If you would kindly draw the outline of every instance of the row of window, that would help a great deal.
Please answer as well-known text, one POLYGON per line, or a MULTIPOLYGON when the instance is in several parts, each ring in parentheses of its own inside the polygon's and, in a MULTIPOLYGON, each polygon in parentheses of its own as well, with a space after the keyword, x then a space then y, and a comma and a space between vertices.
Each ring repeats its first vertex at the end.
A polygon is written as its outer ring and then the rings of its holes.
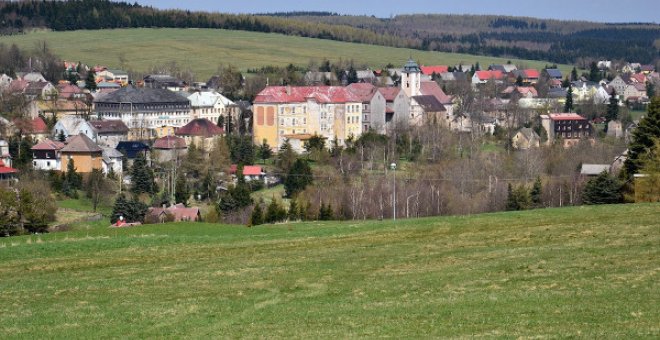
POLYGON ((121 108, 125 110, 135 110, 133 111, 142 110, 146 110, 169 109, 189 109, 190 107, 189 105, 179 104, 154 104, 150 105, 134 104, 128 103, 114 103, 110 104, 104 103, 97 103, 96 106, 98 108, 102 108, 107 109, 114 108, 118 109, 121 108))

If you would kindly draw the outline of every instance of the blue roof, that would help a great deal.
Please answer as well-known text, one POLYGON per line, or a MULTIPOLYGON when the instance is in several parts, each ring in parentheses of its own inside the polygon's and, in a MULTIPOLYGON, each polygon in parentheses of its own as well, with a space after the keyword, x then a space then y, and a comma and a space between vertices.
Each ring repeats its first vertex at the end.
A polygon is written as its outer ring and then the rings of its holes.
POLYGON ((562 79, 562 74, 560 70, 558 69, 546 69, 547 74, 552 78, 562 79))
POLYGON ((144 151, 149 150, 149 146, 143 142, 137 141, 120 141, 117 146, 116 149, 124 154, 128 159, 132 159, 136 158, 138 153, 144 151))
POLYGON ((419 66, 413 59, 409 59, 403 68, 405 73, 412 73, 416 72, 420 74, 421 70, 419 66))

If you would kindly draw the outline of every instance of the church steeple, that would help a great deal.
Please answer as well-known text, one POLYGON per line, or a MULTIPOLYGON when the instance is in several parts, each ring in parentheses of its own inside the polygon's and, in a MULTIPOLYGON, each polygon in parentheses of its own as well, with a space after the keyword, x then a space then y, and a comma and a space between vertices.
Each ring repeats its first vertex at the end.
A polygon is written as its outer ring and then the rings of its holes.
POLYGON ((401 76, 401 86, 404 91, 408 97, 411 97, 420 95, 421 79, 421 70, 418 64, 411 58, 406 62, 403 68, 403 72, 401 76))

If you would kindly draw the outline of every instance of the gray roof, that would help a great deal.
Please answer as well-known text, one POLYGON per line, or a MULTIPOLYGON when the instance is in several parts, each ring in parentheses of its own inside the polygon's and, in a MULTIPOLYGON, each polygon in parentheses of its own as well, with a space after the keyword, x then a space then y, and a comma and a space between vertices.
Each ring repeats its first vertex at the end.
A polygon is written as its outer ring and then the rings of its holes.
POLYGON ((123 156, 123 154, 119 151, 113 148, 108 147, 104 147, 102 152, 104 158, 122 158, 123 156))
POLYGON ((102 152, 102 149, 88 137, 84 134, 80 134, 70 138, 67 142, 67 145, 60 152, 78 153, 76 152, 85 153, 91 153, 102 152))
POLYGON ((609 172, 610 170, 610 165, 608 164, 582 164, 581 173, 581 175, 593 176, 597 176, 598 175, 604 171, 609 172))
POLYGON ((446 111, 446 109, 442 103, 440 103, 436 97, 432 95, 425 95, 421 96, 413 96, 412 98, 422 107, 425 112, 439 112, 446 111))
POLYGON ((539 139, 539 137, 538 135, 533 129, 529 128, 521 128, 519 132, 526 137, 529 142, 530 140, 531 142, 532 138, 539 139))
POLYGON ((560 70, 558 69, 545 69, 546 73, 552 78, 560 79, 562 78, 562 74, 560 70))
POLYGON ((421 73, 421 69, 420 69, 418 64, 412 59, 409 59, 403 68, 403 71, 407 73, 421 73))
POLYGON ((96 100, 97 103, 135 103, 139 104, 158 103, 173 103, 190 104, 189 100, 168 90, 164 89, 141 88, 137 88, 131 85, 128 86, 108 94, 96 100))

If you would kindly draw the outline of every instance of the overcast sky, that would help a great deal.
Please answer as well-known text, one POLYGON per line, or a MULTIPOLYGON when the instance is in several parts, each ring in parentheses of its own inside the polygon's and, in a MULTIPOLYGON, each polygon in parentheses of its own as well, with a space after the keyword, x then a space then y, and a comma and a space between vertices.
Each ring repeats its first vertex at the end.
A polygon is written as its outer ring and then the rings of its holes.
MULTIPOLYGON (((292 11, 327 11, 345 14, 362 14, 386 17, 397 14, 428 13, 461 14, 488 14, 537 17, 542 18, 585 20, 603 22, 651 22, 660 23, 660 0, 531 0, 525 1, 497 0, 410 0, 398 1, 376 0, 335 0, 331 1, 255 0, 222 1, 212 0, 137 0, 138 3, 159 8, 175 8, 218 12, 241 13, 254 13, 292 11)), ((135 0, 126 0, 131 3, 135 0)))

